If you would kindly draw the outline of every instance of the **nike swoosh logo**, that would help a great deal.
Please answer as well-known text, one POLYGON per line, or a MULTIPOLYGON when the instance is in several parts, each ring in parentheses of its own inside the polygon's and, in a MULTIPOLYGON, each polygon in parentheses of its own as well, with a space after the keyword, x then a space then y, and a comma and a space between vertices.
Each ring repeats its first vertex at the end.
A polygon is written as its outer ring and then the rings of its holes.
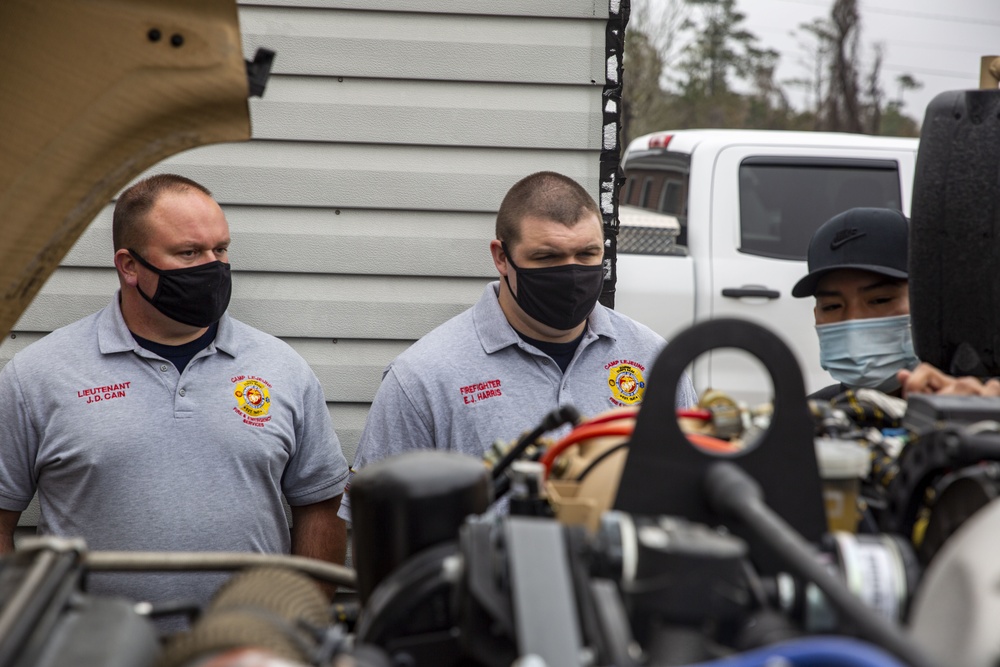
POLYGON ((862 237, 866 236, 866 232, 858 232, 842 238, 836 238, 832 241, 830 246, 832 250, 835 250, 847 243, 862 237))

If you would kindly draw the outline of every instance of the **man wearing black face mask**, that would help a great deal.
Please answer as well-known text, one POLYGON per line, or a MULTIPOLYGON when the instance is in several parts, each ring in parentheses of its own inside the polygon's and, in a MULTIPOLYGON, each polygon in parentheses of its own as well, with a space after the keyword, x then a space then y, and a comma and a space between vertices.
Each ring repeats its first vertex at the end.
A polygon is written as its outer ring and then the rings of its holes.
MULTIPOLYGON (((501 280, 488 285, 478 303, 424 337, 389 364, 375 398, 359 444, 354 470, 387 456, 415 449, 442 448, 482 456, 494 440, 510 441, 539 424, 545 415, 561 405, 571 404, 588 417, 615 407, 639 405, 648 373, 665 341, 648 328, 598 304, 603 278, 602 264, 604 243, 600 212, 592 197, 574 180, 550 171, 527 176, 512 187, 501 204, 490 251, 501 280)), ((687 376, 677 390, 677 406, 690 406, 698 400, 687 376)), ((345 495, 339 515, 349 520, 349 495, 345 495)))
MULTIPOLYGON (((121 289, 104 310, 56 331, 18 354, 0 373, 0 550, 9 553, 17 520, 37 489, 40 502, 39 533, 85 538, 91 549, 287 552, 343 563, 347 528, 336 515, 348 470, 331 424, 322 388, 305 361, 284 343, 225 315, 231 293, 228 226, 224 213, 204 187, 181 176, 163 174, 141 181, 120 194, 113 218, 114 259, 121 289), (282 496, 292 507, 293 526, 287 524, 282 496)), ((210 573, 91 575, 88 589, 138 600, 207 600, 226 575, 210 573)))

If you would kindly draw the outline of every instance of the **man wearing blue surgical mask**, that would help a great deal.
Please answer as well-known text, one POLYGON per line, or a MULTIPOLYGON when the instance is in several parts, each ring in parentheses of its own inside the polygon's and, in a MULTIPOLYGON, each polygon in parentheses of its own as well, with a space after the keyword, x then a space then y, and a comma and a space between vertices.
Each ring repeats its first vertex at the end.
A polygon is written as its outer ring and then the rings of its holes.
POLYGON ((908 221, 902 213, 893 209, 870 208, 854 208, 837 215, 819 227, 811 239, 808 252, 809 273, 796 284, 791 294, 796 297, 815 296, 814 316, 820 345, 821 364, 838 383, 815 392, 810 398, 827 401, 848 389, 869 388, 896 394, 899 390, 898 371, 915 367, 919 361, 914 351, 910 329, 907 259, 908 251, 908 221))

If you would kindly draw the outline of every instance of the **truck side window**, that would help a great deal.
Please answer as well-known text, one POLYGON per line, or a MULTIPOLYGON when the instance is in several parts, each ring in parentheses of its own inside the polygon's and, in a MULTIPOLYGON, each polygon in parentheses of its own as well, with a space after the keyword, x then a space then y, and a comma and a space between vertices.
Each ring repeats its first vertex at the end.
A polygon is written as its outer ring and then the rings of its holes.
POLYGON ((805 260, 809 240, 817 227, 832 216, 849 208, 860 206, 882 207, 902 210, 902 204, 897 163, 892 160, 789 158, 760 158, 744 159, 739 171, 741 252, 780 259, 805 260))
POLYGON ((653 183, 653 177, 647 177, 644 181, 642 187, 639 204, 638 205, 642 208, 649 208, 650 193, 653 183))
POLYGON ((625 192, 620 201, 625 204, 632 204, 632 195, 634 194, 636 181, 637 180, 635 176, 629 176, 626 180, 625 187, 625 192))
POLYGON ((662 212, 676 215, 682 213, 680 209, 681 183, 675 180, 667 180, 661 192, 658 210, 662 212))

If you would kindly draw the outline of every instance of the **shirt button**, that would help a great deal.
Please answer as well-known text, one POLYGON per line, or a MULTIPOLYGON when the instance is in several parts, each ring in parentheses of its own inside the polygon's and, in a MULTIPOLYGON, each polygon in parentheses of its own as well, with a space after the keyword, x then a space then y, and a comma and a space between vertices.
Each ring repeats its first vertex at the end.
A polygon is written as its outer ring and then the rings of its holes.
POLYGON ((164 364, 160 366, 160 368, 161 372, 165 372, 168 370, 168 366, 165 364, 164 364))
POLYGON ((182 388, 182 389, 179 390, 179 394, 182 398, 183 397, 186 395, 186 390, 182 388))

